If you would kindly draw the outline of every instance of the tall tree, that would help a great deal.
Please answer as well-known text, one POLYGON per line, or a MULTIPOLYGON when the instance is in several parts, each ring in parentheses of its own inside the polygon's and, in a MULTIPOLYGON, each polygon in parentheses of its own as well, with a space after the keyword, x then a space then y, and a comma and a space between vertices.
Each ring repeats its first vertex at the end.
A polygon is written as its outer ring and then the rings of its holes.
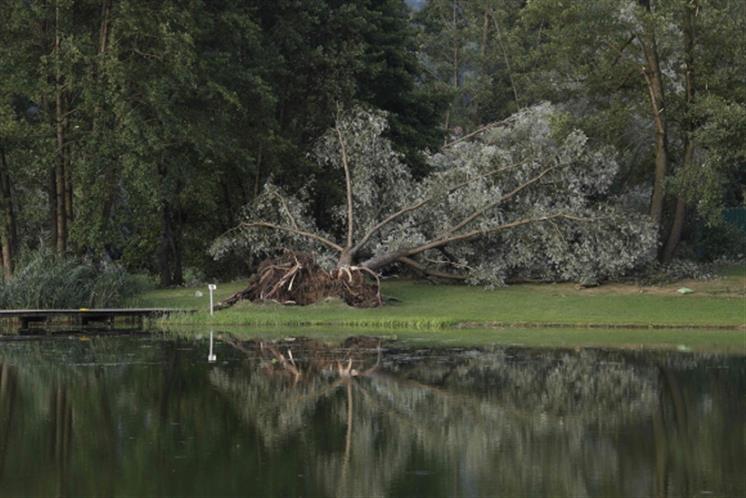
MULTIPOLYGON (((623 151, 629 174, 619 189, 627 190, 643 179, 651 185, 648 212, 660 227, 662 259, 670 259, 684 229, 684 200, 677 191, 684 177, 692 178, 694 169, 721 179, 724 172, 733 168, 733 163, 725 165, 713 155, 714 149, 698 148, 694 142, 695 130, 705 123, 704 115, 720 112, 715 108, 705 111, 695 98, 698 83, 694 77, 697 57, 713 53, 713 46, 722 45, 728 52, 738 46, 742 37, 734 27, 744 25, 744 9, 736 12, 731 2, 715 0, 706 2, 675 1, 669 2, 620 2, 612 0, 561 6, 552 2, 534 1, 522 9, 518 33, 530 49, 527 57, 521 59, 522 82, 533 82, 528 86, 530 99, 548 98, 565 104, 577 116, 591 136, 607 137, 623 151), (651 154, 639 145, 650 143, 651 154), (646 129, 650 129, 648 137, 639 134, 646 129), (638 165, 647 165, 648 171, 641 170, 638 165), (704 43, 697 47, 699 37, 704 43)), ((733 81, 722 61, 702 63, 698 78, 733 81)), ((723 86, 710 85, 707 93, 735 104, 738 94, 723 86)), ((719 187, 710 182, 708 195, 700 188, 700 195, 717 196, 724 186, 718 179, 719 187)), ((701 206, 693 195, 689 195, 689 200, 701 206)))

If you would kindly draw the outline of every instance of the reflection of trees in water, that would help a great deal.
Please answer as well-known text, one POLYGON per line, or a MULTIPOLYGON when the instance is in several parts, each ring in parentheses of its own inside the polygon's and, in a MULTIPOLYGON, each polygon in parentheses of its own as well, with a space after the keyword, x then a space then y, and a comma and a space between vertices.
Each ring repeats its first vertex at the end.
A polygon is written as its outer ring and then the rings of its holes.
POLYGON ((644 415, 652 413, 657 385, 655 370, 649 367, 631 364, 620 359, 609 361, 591 350, 577 353, 521 352, 498 351, 465 353, 465 358, 457 364, 448 359, 437 362, 407 362, 402 365, 392 362, 390 370, 403 377, 415 379, 424 383, 488 398, 514 410, 528 410, 541 413, 548 417, 566 417, 587 422, 597 421, 606 425, 623 423, 625 419, 637 419, 644 415))
MULTIPOLYGON (((177 426, 171 421, 182 419, 202 423, 210 415, 204 410, 194 410, 195 400, 188 400, 182 387, 195 377, 194 373, 184 375, 184 365, 171 363, 168 358, 179 356, 174 343, 154 344, 137 344, 124 350, 117 340, 97 339, 76 341, 44 341, 37 343, 5 343, 0 354, 0 489, 11 494, 10 482, 20 486, 16 492, 29 496, 71 495, 112 496, 125 484, 134 496, 153 494, 152 482, 141 479, 144 471, 161 471, 153 452, 174 453, 184 450, 172 434, 177 426), (33 468, 33 479, 22 484, 17 475, 25 475, 33 468), (170 413, 170 421, 159 417, 159 412, 170 413)), ((223 439, 216 445, 226 445, 223 439)))
POLYGON ((14 428, 14 424, 16 416, 16 394, 17 376, 16 369, 12 366, 4 362, 0 362, 0 478, 2 478, 4 472, 6 459, 8 458, 9 439, 11 432, 14 428))
POLYGON ((711 365, 707 375, 701 375, 702 367, 691 364, 681 368, 676 363, 663 362, 656 368, 659 381, 658 400, 652 422, 652 433, 655 444, 656 496, 690 496, 715 487, 724 496, 744 496, 746 484, 742 477, 746 462, 746 437, 743 414, 745 413, 746 369, 737 359, 730 363, 711 365), (734 481, 733 476, 740 476, 740 489, 734 481))
POLYGON ((229 373, 218 370, 211 371, 211 381, 234 402, 243 419, 257 429, 268 448, 307 429, 321 404, 332 406, 330 417, 337 426, 351 428, 337 448, 314 459, 317 475, 323 479, 330 495, 381 495, 407 468, 416 452, 443 464, 445 468, 460 469, 461 486, 473 487, 486 482, 505 490, 525 492, 525 483, 540 480, 544 490, 578 495, 587 493, 588 473, 613 482, 618 471, 619 450, 613 441, 597 436, 589 445, 587 436, 590 425, 608 432, 614 427, 653 415, 657 385, 655 370, 618 363, 599 362, 593 353, 541 356, 517 361, 502 352, 467 354, 441 361, 385 356, 382 369, 367 377, 337 380, 319 375, 306 375, 301 383, 293 383, 275 370, 258 369, 229 373), (535 464, 543 459, 556 465, 551 474, 537 479, 535 464))
MULTIPOLYGON (((106 496, 125 488, 130 495, 191 494, 204 480, 240 483, 261 478, 264 485, 288 478, 283 472, 303 472, 317 495, 384 495, 394 490, 407 495, 406 485, 431 486, 408 491, 420 495, 640 495, 676 496, 698 494, 707 483, 729 483, 715 489, 724 494, 742 495, 745 487, 737 481, 745 461, 743 416, 746 369, 743 364, 700 355, 656 355, 633 353, 433 350, 420 352, 388 350, 379 358, 374 346, 341 350, 311 342, 244 344, 245 360, 225 366, 194 366, 194 354, 183 351, 185 344, 165 341, 148 350, 97 341, 64 346, 81 350, 64 358, 78 366, 61 364, 48 344, 0 351, 0 487, 6 492, 8 480, 23 462, 35 462, 38 485, 28 495, 66 494, 68 483, 77 483, 75 494, 106 496), (179 461, 181 479, 164 484, 159 480, 141 480, 142 473, 168 475, 179 461), (115 360, 125 357, 134 364, 117 366, 115 360), (96 468, 96 479, 84 475, 96 468), (420 478, 420 470, 434 473, 420 478)), ((239 487, 223 494, 238 494, 239 487)), ((275 494, 294 494, 286 489, 275 494)))
MULTIPOLYGON (((311 448, 310 465, 330 496, 384 495, 409 472, 417 473, 416 462, 426 461, 451 475, 432 478, 440 484, 432 494, 454 494, 649 495, 668 496, 695 493, 711 479, 723 483, 739 474, 737 469, 717 470, 724 458, 743 463, 744 450, 734 447, 723 453, 718 446, 728 437, 727 420, 738 420, 737 414, 697 417, 698 430, 692 427, 692 409, 714 407, 706 400, 723 387, 715 384, 701 385, 702 363, 714 360, 705 356, 586 352, 468 351, 421 355, 395 352, 384 355, 381 368, 364 377, 336 378, 333 369, 302 370, 304 365, 317 363, 318 349, 306 355, 298 349, 295 355, 302 378, 291 382, 276 361, 269 370, 257 355, 243 370, 229 372, 217 369, 210 373, 211 382, 230 399, 243 420, 258 431, 268 448, 282 447, 282 442, 298 436, 311 448), (332 421, 326 429, 335 446, 322 452, 310 429, 320 416, 332 421), (680 380, 688 371, 697 372, 683 388, 680 380), (691 439, 691 431, 700 433, 704 439, 691 439)), ((344 363, 349 352, 339 352, 336 361, 327 349, 323 361, 344 363)), ((723 397, 717 408, 734 406, 723 397)), ((742 442, 743 426, 736 428, 742 442)))

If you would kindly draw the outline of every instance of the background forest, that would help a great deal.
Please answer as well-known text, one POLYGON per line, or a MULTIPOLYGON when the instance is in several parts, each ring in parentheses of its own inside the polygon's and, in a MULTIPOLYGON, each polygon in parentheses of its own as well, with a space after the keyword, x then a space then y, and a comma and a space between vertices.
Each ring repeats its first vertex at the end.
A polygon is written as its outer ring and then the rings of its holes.
POLYGON ((95 266, 115 263, 129 271, 155 274, 163 287, 182 284, 188 274, 227 278, 247 272, 247 262, 238 256, 214 261, 208 253, 212 241, 239 223, 243 209, 258 197, 266 180, 292 193, 314 182, 308 214, 322 230, 332 230, 330 214, 346 195, 336 178, 312 159, 313 148, 341 110, 358 106, 386 111, 389 138, 415 180, 431 173, 427 154, 530 106, 548 101, 562 111, 553 127, 582 130, 592 145, 609 145, 620 168, 608 193, 634 213, 646 213, 657 223, 661 261, 677 256, 704 259, 743 252, 740 235, 722 221, 725 208, 743 206, 746 169, 746 8, 741 0, 597 0, 589 3, 551 0, 289 0, 260 1, 182 0, 0 0, 0 229, 4 275, 8 278, 41 251, 80 258, 95 266))

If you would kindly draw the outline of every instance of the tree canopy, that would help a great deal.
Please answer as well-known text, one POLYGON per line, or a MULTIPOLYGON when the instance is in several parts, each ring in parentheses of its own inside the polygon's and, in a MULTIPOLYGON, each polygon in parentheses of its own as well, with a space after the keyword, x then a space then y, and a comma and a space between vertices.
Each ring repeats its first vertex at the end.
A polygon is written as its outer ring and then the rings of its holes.
MULTIPOLYGON (((4 277, 10 278, 24 253, 40 250, 122 264, 126 269, 157 274, 163 285, 180 285, 190 273, 229 277, 250 270, 244 255, 214 261, 207 250, 219 235, 266 212, 246 207, 270 204, 280 196, 298 201, 296 218, 345 250, 351 232, 359 258, 380 256, 383 247, 418 247, 413 241, 433 243, 495 195, 495 201, 559 160, 551 154, 573 154, 576 180, 598 174, 585 191, 552 196, 540 181, 496 209, 467 225, 483 232, 526 217, 564 215, 517 231, 512 243, 499 231, 475 239, 397 258, 397 263, 434 271, 454 273, 462 277, 491 273, 490 282, 537 272, 549 278, 578 278, 580 264, 590 273, 617 275, 631 260, 616 268, 594 267, 586 253, 607 250, 602 242, 633 239, 648 248, 646 212, 657 225, 657 247, 661 259, 697 253, 696 240, 722 224, 722 209, 743 205, 746 153, 741 138, 746 127, 746 34, 746 13, 737 2, 725 0, 609 0, 563 4, 551 1, 465 0, 278 0, 271 2, 100 0, 1 0, 4 22, 0 28, 0 241, 4 277), (354 224, 344 229, 347 189, 341 179, 337 127, 351 126, 363 111, 370 116, 365 126, 341 130, 349 143, 350 164, 370 163, 371 167, 352 167, 354 224), (570 222, 568 201, 575 217, 588 217, 592 211, 637 222, 637 230, 611 240, 586 233, 587 224, 570 222), (477 180, 494 152, 519 161, 536 160, 507 174, 477 180), (384 215, 434 196, 425 209, 408 212, 365 237, 384 215), (475 272, 465 251, 491 255, 492 265, 475 272), (517 124, 531 117, 540 129, 527 128, 524 142, 517 140, 517 124), (444 199, 436 196, 466 180, 469 184, 444 199), (544 259, 541 272, 526 263, 540 253, 544 259)), ((560 177, 554 193, 573 188, 556 169, 541 179, 560 177)))

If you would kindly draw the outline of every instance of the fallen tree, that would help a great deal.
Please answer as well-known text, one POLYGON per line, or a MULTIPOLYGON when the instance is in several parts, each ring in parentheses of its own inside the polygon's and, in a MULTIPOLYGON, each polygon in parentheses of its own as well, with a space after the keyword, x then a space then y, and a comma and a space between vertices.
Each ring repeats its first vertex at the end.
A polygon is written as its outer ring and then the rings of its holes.
MULTIPOLYGON (((243 209, 243 222, 214 242, 211 253, 217 258, 232 250, 244 250, 254 257, 268 257, 284 249, 316 255, 320 266, 331 281, 374 282, 378 273, 389 266, 403 266, 433 278, 501 286, 507 278, 528 277, 558 280, 596 280, 620 275, 649 258, 656 244, 654 227, 645 216, 625 212, 608 202, 608 192, 618 168, 611 148, 591 145, 580 130, 562 130, 560 113, 548 103, 524 110, 468 139, 457 141, 428 157, 432 172, 422 180, 415 180, 384 135, 387 129, 385 114, 356 108, 338 116, 335 126, 319 139, 313 154, 322 166, 338 170, 346 202, 331 214, 334 227, 331 234, 320 229, 309 215, 308 203, 314 194, 312 181, 301 191, 292 195, 270 181, 254 202, 243 209)), ((285 259, 282 273, 272 273, 270 294, 287 291, 293 278, 292 264, 285 259)), ((272 262, 254 278, 261 282, 272 262)))

